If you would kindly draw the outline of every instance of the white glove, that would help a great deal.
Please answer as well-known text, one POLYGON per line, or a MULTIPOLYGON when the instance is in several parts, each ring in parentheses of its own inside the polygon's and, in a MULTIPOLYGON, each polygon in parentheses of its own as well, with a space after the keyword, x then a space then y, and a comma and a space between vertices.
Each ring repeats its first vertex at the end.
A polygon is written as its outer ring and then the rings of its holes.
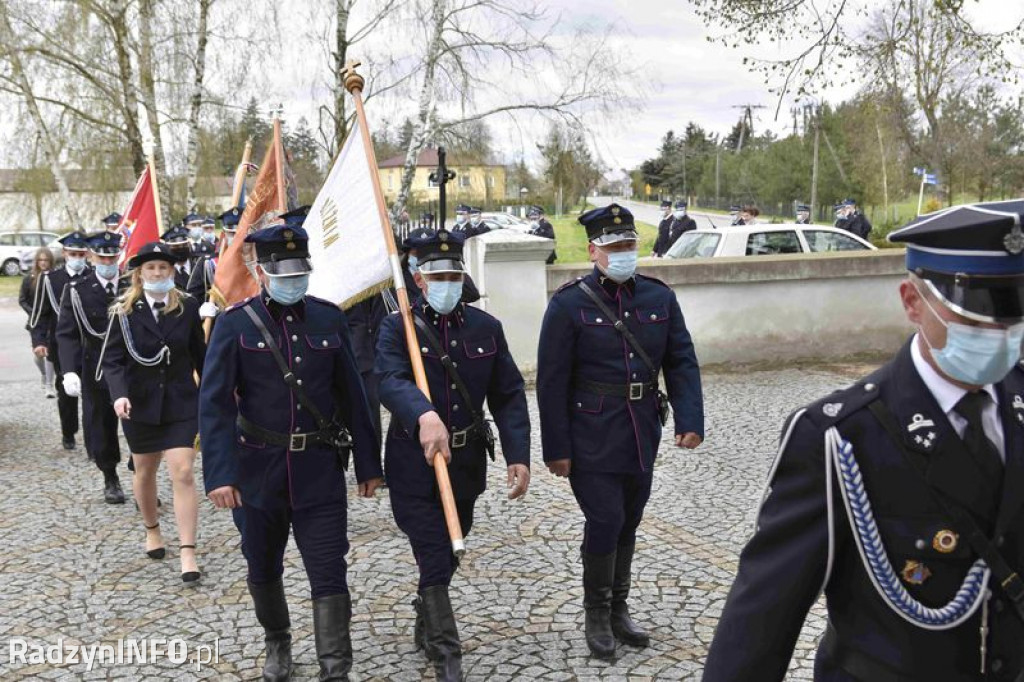
POLYGON ((79 397, 81 394, 81 381, 79 376, 73 372, 64 373, 62 380, 64 391, 69 397, 79 397))
POLYGON ((215 318, 219 313, 219 309, 216 304, 211 301, 206 301, 199 307, 199 316, 204 319, 215 318))

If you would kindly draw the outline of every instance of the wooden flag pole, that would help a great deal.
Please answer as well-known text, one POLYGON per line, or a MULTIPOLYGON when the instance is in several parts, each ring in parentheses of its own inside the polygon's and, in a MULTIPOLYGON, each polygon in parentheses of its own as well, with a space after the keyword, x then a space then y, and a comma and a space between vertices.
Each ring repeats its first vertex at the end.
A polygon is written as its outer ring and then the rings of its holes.
MULTIPOLYGON (((365 80, 354 70, 361 64, 354 60, 348 62, 344 71, 346 88, 354 99, 358 121, 368 162, 377 206, 392 269, 392 276, 404 328, 407 347, 416 384, 426 397, 431 400, 420 349, 413 322, 409 297, 405 284, 403 272, 380 183, 375 155, 361 95, 365 80)), ((454 554, 460 558, 465 552, 465 545, 445 458, 436 454, 432 460, 446 522, 454 554)))

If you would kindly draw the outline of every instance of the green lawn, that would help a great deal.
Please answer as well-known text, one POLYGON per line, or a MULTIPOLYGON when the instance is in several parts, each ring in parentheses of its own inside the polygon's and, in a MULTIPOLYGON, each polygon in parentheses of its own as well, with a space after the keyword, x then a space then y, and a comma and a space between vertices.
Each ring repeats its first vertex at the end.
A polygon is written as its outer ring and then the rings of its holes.
POLYGON ((18 298, 22 277, 20 276, 10 277, 6 276, 0 276, 0 298, 18 298))
MULTIPOLYGON (((574 216, 566 216, 559 218, 549 218, 555 230, 556 240, 557 264, 580 263, 589 262, 586 234, 585 229, 579 224, 574 216)), ((657 227, 645 223, 635 222, 640 238, 638 251, 641 256, 649 255, 657 236, 657 227)))

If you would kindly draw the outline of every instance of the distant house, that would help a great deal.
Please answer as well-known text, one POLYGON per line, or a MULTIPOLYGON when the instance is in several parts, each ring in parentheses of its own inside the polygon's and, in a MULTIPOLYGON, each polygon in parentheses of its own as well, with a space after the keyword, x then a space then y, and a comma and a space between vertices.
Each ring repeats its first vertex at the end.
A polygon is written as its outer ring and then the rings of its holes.
MULTIPOLYGON (((47 170, 0 169, 0 215, 4 216, 3 230, 37 230, 64 232, 70 229, 53 177, 47 170)), ((78 213, 86 230, 100 229, 99 220, 113 211, 122 212, 130 198, 137 180, 131 169, 66 169, 65 175, 78 213)), ((233 179, 228 176, 198 177, 196 190, 201 213, 218 214, 227 209, 230 202, 233 179)), ((171 191, 176 195, 169 198, 161 197, 162 204, 174 206, 184 203, 184 178, 173 178, 171 191)), ((172 210, 172 220, 180 219, 179 211, 172 210)))
MULTIPOLYGON (((459 203, 474 204, 486 204, 506 198, 506 169, 503 165, 482 163, 475 161, 460 161, 457 156, 448 155, 447 166, 457 174, 447 187, 447 198, 450 208, 459 203)), ((410 192, 409 203, 416 206, 438 201, 438 186, 428 178, 438 165, 438 156, 436 148, 425 148, 417 159, 415 174, 410 192)), ((405 155, 401 154, 378 163, 379 175, 386 201, 391 204, 397 197, 401 187, 405 155)))

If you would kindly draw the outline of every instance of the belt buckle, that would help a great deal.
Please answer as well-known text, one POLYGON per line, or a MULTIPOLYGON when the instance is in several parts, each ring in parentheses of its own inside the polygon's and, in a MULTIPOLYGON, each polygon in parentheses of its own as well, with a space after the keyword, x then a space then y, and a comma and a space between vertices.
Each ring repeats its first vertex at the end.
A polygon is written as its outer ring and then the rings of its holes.
POLYGON ((636 401, 642 399, 644 392, 644 384, 639 382, 629 383, 629 401, 636 401))
POLYGON ((460 448, 464 447, 467 443, 468 437, 466 429, 461 431, 457 431, 452 434, 452 448, 460 448))
POLYGON ((290 439, 289 450, 293 452, 301 452, 305 450, 306 446, 306 434, 291 434, 290 439))

